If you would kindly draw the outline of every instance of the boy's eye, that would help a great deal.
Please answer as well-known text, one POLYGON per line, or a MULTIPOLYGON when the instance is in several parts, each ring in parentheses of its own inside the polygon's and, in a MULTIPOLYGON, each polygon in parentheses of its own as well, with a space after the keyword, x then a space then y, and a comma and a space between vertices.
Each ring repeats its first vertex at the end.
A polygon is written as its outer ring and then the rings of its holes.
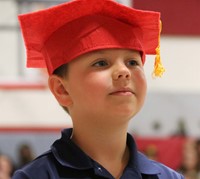
POLYGON ((101 60, 99 61, 94 63, 92 66, 99 67, 107 66, 108 64, 105 60, 101 60))
POLYGON ((136 66, 139 65, 139 62, 136 60, 133 59, 128 61, 128 65, 132 66, 136 66))

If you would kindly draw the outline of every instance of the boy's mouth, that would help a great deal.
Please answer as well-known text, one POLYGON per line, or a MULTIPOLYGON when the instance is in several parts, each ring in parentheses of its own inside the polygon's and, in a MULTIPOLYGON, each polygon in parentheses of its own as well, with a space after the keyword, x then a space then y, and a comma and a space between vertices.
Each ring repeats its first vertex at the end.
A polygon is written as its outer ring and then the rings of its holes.
POLYGON ((134 94, 133 90, 132 90, 129 88, 122 88, 124 89, 119 89, 115 90, 108 95, 118 95, 121 96, 119 95, 124 96, 129 96, 134 94))

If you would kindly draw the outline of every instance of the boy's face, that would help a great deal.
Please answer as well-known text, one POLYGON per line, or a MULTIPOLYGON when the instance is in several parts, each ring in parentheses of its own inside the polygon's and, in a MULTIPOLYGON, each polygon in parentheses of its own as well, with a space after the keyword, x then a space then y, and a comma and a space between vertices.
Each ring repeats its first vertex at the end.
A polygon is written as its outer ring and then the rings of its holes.
POLYGON ((91 117, 96 118, 101 117, 106 119, 108 118, 117 117, 129 119, 133 116, 139 111, 143 104, 146 93, 146 81, 143 69, 143 65, 141 60, 141 56, 139 52, 131 50, 119 49, 107 49, 105 50, 100 50, 91 52, 81 56, 74 60, 68 64, 68 74, 65 80, 64 85, 67 92, 70 97, 71 101, 70 105, 67 106, 70 111, 71 116, 73 117, 73 115, 79 117, 78 115, 87 117, 87 118, 91 117))

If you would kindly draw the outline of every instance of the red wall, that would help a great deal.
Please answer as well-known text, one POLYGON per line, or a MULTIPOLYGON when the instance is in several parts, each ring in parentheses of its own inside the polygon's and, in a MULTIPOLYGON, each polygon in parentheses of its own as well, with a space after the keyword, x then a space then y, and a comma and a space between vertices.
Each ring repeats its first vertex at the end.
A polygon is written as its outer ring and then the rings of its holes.
POLYGON ((161 12, 161 19, 163 23, 163 29, 162 33, 164 34, 177 35, 200 35, 200 0, 133 0, 133 6, 138 9, 148 10, 152 10, 161 12))
POLYGON ((142 152, 144 152, 147 148, 148 147, 154 145, 157 151, 157 161, 158 161, 176 170, 180 167, 182 160, 182 156, 183 146, 185 142, 186 139, 181 137, 157 138, 144 138, 140 137, 138 138, 136 137, 135 139, 137 143, 138 147, 138 149, 142 152))

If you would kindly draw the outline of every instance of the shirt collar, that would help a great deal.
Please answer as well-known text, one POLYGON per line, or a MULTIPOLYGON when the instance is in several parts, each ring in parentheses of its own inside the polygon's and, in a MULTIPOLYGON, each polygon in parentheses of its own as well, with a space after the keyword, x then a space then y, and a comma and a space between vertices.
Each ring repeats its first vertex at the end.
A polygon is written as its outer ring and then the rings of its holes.
POLYGON ((74 143, 73 142, 70 138, 72 134, 72 129, 64 129, 62 132, 62 134, 61 139, 56 140, 51 147, 52 152, 59 163, 64 166, 76 169, 89 169, 93 167, 92 162, 88 156, 74 143))
POLYGON ((137 147, 135 142, 133 138, 129 133, 127 136, 127 144, 129 148, 130 152, 130 158, 129 163, 128 165, 132 167, 136 166, 140 172, 140 173, 150 175, 156 175, 160 173, 157 167, 153 161, 148 159, 147 157, 137 150, 137 147))
MULTIPOLYGON (((85 154, 70 138, 72 134, 72 129, 63 129, 61 139, 56 140, 51 147, 52 152, 56 159, 61 165, 72 168, 77 169, 89 169, 93 168, 93 162, 88 155, 85 154)), ((137 151, 137 148, 135 142, 133 138, 129 133, 127 136, 127 144, 130 150, 130 159, 127 167, 136 169, 137 170, 141 172, 139 173, 153 175, 160 173, 159 172, 156 166, 151 160, 147 159, 144 155, 137 151)))

